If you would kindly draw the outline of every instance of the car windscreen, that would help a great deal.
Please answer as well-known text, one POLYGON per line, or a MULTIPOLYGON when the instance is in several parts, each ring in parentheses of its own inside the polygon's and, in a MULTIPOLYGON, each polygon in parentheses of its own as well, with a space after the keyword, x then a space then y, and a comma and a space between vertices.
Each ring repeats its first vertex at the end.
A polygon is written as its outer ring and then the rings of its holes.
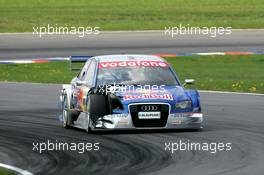
POLYGON ((164 85, 172 85, 170 86, 178 85, 178 81, 169 67, 117 67, 111 68, 107 67, 109 68, 100 68, 98 72, 97 79, 97 86, 102 85, 113 84, 134 85, 155 85, 159 86, 164 85))

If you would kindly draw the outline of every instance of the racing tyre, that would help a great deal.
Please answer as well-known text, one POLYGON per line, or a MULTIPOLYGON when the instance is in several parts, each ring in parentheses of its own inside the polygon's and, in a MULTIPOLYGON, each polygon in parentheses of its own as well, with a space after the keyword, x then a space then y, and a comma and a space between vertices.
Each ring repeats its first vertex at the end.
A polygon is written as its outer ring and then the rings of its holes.
POLYGON ((92 122, 94 124, 96 123, 97 119, 105 115, 107 115, 108 108, 107 107, 107 100, 106 96, 102 95, 92 94, 88 96, 88 110, 87 110, 89 114, 89 121, 88 123, 92 122))
POLYGON ((63 122, 62 126, 65 128, 67 128, 69 125, 69 109, 70 111, 69 103, 67 97, 67 95, 64 95, 63 99, 62 108, 62 118, 63 122))
POLYGON ((72 125, 74 118, 76 121, 77 116, 78 118, 79 113, 71 109, 71 106, 69 101, 67 97, 67 94, 65 94, 63 98, 62 111, 62 113, 63 125, 61 125, 65 128, 67 128, 71 125, 72 125))

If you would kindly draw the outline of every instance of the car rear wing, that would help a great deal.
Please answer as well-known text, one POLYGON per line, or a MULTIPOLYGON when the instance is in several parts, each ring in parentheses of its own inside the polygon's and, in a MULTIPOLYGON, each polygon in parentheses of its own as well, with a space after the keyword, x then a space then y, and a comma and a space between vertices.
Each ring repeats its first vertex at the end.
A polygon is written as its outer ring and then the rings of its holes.
POLYGON ((78 64, 79 63, 84 63, 92 57, 93 56, 71 56, 69 62, 70 60, 70 62, 69 66, 71 71, 77 71, 82 69, 82 65, 78 64), (78 67, 76 66, 77 64, 78 66, 78 67))

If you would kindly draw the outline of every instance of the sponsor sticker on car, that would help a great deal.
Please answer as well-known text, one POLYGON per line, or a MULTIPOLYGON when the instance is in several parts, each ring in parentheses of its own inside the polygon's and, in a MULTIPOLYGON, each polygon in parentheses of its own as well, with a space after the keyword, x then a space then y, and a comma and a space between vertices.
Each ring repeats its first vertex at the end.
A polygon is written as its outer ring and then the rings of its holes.
POLYGON ((169 100, 173 100, 173 96, 170 94, 161 94, 163 95, 157 94, 143 94, 141 95, 124 95, 123 99, 126 100, 142 99, 162 99, 169 100))
POLYGON ((138 118, 141 119, 160 119, 160 112, 158 111, 154 111, 156 112, 139 112, 138 114, 138 118))
POLYGON ((116 61, 114 62, 100 62, 99 64, 99 68, 107 68, 124 67, 168 67, 168 63, 160 61, 116 61))

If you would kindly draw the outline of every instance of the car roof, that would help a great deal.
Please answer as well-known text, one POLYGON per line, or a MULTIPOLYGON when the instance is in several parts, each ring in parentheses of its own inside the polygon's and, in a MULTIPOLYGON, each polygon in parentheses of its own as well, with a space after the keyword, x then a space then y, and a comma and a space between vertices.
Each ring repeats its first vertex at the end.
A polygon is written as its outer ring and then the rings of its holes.
POLYGON ((133 54, 129 55, 126 54, 122 55, 104 55, 92 57, 95 59, 100 62, 108 62, 125 61, 156 61, 167 62, 162 58, 157 56, 151 55, 137 55, 133 54))

